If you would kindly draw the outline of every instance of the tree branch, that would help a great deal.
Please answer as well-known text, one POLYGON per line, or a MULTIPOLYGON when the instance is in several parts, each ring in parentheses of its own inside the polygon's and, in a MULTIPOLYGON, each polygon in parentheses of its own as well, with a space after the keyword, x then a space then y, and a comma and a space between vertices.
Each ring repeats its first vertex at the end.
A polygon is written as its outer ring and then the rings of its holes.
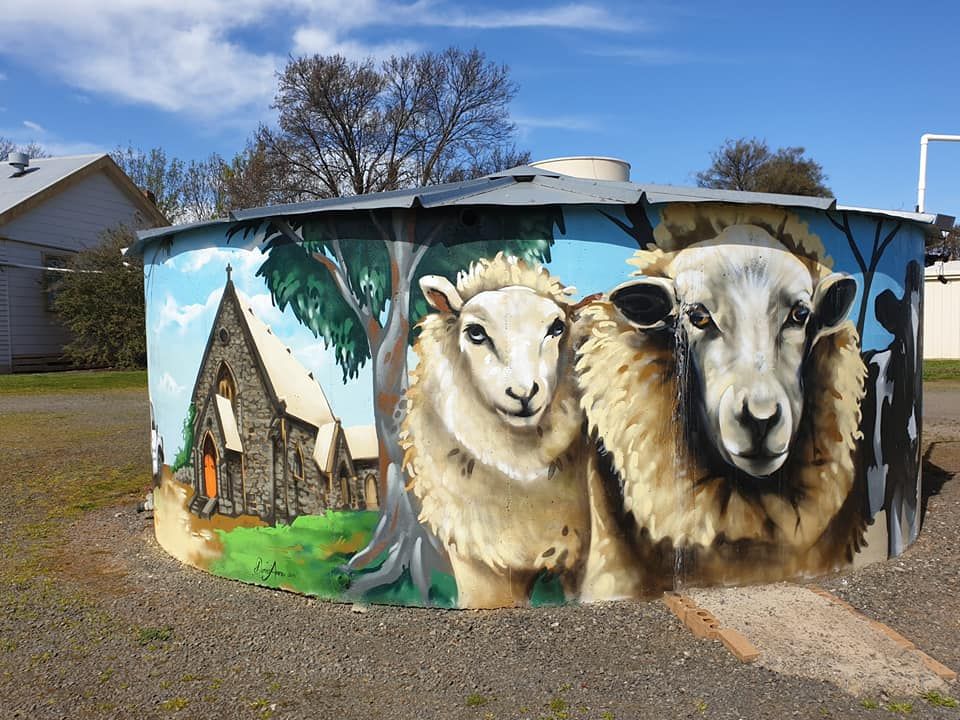
POLYGON ((902 222, 898 222, 895 226, 884 239, 880 245, 877 255, 877 264, 887 248, 899 231, 902 225, 902 222))

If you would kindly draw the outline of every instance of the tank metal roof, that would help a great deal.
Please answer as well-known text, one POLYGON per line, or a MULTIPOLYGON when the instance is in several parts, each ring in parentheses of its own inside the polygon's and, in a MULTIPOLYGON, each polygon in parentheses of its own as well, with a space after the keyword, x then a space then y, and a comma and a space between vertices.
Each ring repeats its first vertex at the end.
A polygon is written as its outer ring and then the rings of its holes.
POLYGON ((845 210, 860 213, 892 216, 926 225, 932 233, 952 225, 953 218, 927 213, 910 213, 838 206, 833 198, 722 190, 577 178, 530 166, 520 166, 506 171, 467 181, 356 196, 351 196, 233 211, 227 218, 140 231, 137 240, 128 251, 140 255, 147 244, 187 231, 250 220, 337 212, 467 206, 619 205, 633 205, 643 200, 651 204, 678 202, 718 202, 738 204, 760 204, 823 210, 845 210))

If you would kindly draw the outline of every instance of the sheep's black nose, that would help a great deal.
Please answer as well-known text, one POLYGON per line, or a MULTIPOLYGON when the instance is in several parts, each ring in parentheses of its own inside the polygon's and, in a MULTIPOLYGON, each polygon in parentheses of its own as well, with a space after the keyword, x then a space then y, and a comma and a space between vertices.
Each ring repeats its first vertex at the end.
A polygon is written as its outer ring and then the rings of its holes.
POLYGON ((505 392, 508 397, 520 401, 523 406, 526 406, 538 392, 540 388, 538 384, 534 382, 529 392, 526 396, 516 394, 511 387, 508 387, 505 392))
POLYGON ((754 415, 751 410, 745 398, 739 419, 742 424, 750 433, 753 444, 755 449, 759 449, 771 428, 775 426, 781 418, 782 414, 782 408, 779 403, 776 405, 772 414, 764 418, 760 418, 754 415))

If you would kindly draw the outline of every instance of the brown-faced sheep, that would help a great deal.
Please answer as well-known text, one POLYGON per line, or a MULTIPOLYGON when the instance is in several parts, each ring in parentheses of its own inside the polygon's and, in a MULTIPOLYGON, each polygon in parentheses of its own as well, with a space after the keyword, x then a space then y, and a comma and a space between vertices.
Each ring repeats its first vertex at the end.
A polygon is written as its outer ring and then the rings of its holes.
POLYGON ((588 461, 593 535, 582 587, 586 600, 636 596, 670 588, 677 580, 704 583, 753 581, 826 570, 848 560, 863 528, 852 492, 865 372, 856 331, 846 317, 857 291, 851 277, 831 272, 819 241, 793 217, 766 217, 766 211, 756 209, 750 218, 735 210, 713 210, 713 217, 684 217, 700 210, 681 208, 665 212, 663 225, 675 231, 684 224, 700 242, 685 243, 661 237, 660 248, 639 250, 632 261, 641 276, 620 286, 584 310, 577 332, 582 334, 577 364, 583 407, 598 448, 588 461))
POLYGON ((441 539, 450 557, 461 607, 495 607, 526 603, 537 574, 545 569, 558 574, 566 590, 572 593, 578 581, 589 525, 585 481, 582 421, 573 374, 574 357, 570 339, 572 312, 568 289, 542 267, 501 255, 477 262, 453 284, 441 276, 425 276, 420 283, 429 304, 438 311, 423 318, 414 349, 420 361, 411 374, 401 443, 406 451, 405 466, 414 493, 421 501, 420 519, 441 539))

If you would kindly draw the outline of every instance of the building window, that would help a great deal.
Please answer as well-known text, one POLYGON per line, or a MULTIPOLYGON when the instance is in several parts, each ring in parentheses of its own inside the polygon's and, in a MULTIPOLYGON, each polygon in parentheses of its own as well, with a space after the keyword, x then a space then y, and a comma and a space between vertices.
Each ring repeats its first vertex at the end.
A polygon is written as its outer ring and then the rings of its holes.
POLYGON ((350 484, 349 471, 345 463, 341 463, 339 472, 341 489, 341 504, 346 507, 352 506, 353 502, 352 490, 350 484))
MULTIPOLYGON (((56 299, 59 292, 60 281, 64 273, 49 270, 44 273, 43 284, 43 290, 45 297, 45 310, 49 312, 53 312, 56 299)), ((47 268, 64 268, 68 267, 71 257, 62 255, 50 255, 44 254, 42 257, 43 266, 47 268)))
POLYGON ((292 466, 292 473, 295 480, 302 481, 304 476, 304 465, 303 454, 299 444, 297 444, 293 453, 292 466))
POLYGON ((221 363, 218 373, 217 380, 217 394, 229 400, 235 409, 235 400, 237 393, 236 383, 232 373, 226 363, 221 363))
POLYGON ((225 327, 221 327, 218 331, 218 337, 220 341, 223 345, 227 345, 229 343, 230 337, 229 331, 225 327))

